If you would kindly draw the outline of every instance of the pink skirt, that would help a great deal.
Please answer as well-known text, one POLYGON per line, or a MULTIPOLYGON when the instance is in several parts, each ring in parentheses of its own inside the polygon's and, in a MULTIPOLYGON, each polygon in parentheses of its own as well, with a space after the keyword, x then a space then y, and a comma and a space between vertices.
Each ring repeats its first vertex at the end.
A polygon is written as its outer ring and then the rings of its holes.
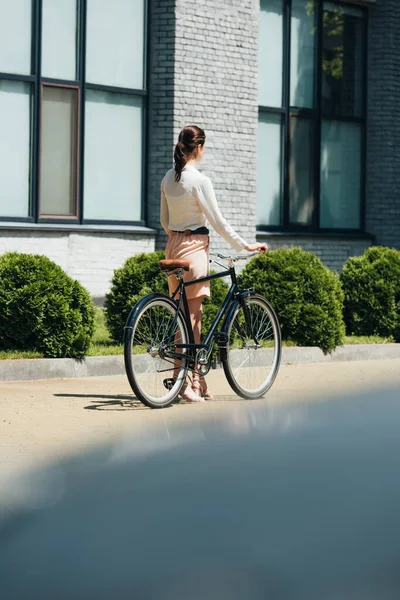
MULTIPOLYGON (((170 233, 165 251, 166 259, 187 260, 190 264, 190 270, 184 273, 184 281, 194 280, 209 275, 209 235, 205 235, 178 233, 170 233)), ((210 296, 210 282, 206 281, 198 284, 194 284, 186 288, 186 294, 188 299, 210 296)), ((169 290, 171 295, 176 289, 179 283, 176 277, 172 275, 168 277, 169 290)))

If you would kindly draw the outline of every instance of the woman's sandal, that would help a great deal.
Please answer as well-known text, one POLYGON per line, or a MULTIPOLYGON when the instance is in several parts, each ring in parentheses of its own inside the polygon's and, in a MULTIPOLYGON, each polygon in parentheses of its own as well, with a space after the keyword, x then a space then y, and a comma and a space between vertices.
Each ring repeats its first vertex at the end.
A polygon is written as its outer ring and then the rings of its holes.
MULTIPOLYGON (((204 398, 202 398, 200 394, 197 394, 190 384, 186 382, 183 386, 178 396, 183 399, 187 402, 205 402, 204 398)), ((169 379, 164 379, 163 383, 167 390, 171 390, 175 383, 175 378, 167 378, 169 379)))
POLYGON ((179 394, 179 396, 187 402, 204 402, 205 400, 202 396, 197 393, 195 389, 189 384, 185 383, 181 390, 179 394))
POLYGON ((212 400, 214 397, 212 393, 208 390, 207 382, 206 382, 204 377, 202 376, 200 377, 194 377, 192 387, 193 391, 199 395, 205 400, 212 400))

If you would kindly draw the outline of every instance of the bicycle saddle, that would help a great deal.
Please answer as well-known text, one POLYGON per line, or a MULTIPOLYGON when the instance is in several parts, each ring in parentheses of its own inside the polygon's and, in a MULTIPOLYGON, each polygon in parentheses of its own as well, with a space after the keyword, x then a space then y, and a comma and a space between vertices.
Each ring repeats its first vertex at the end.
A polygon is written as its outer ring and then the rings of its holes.
POLYGON ((182 269, 188 272, 190 265, 191 264, 187 261, 181 260, 171 260, 165 259, 167 260, 161 260, 159 263, 160 268, 163 270, 167 270, 182 269))

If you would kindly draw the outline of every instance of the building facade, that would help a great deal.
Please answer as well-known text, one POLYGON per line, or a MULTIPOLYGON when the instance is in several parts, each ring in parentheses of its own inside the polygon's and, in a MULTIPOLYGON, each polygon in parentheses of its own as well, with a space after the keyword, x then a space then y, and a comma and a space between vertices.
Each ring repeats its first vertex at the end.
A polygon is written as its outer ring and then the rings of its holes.
MULTIPOLYGON (((400 4, 395 0, 333 1, 295 0, 114 0, 112 6, 105 0, 0 0, 0 126, 0 253, 11 250, 48 255, 99 299, 107 293, 113 272, 131 255, 163 247, 165 239, 159 223, 159 191, 161 178, 171 166, 173 147, 180 129, 191 122, 203 127, 207 133, 206 154, 199 168, 211 177, 224 215, 245 239, 267 241, 270 248, 300 246, 317 254, 331 268, 340 269, 347 257, 360 254, 373 243, 400 248, 400 183, 397 143, 400 126, 395 116, 400 95, 399 62, 400 4)), ((213 248, 227 250, 224 243, 212 235, 213 248)))

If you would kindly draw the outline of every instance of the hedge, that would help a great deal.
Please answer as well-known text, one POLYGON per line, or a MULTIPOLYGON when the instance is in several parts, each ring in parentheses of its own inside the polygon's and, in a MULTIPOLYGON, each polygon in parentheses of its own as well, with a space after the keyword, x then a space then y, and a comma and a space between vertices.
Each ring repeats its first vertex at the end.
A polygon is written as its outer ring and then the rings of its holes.
POLYGON ((78 282, 73 280, 57 265, 45 256, 11 253, 0 256, 0 350, 16 350, 41 352, 45 357, 61 357, 82 358, 87 353, 94 331, 94 306, 87 291, 78 282))
MULTIPOLYGON (((147 294, 153 292, 160 292, 168 294, 167 276, 160 270, 158 264, 165 256, 164 252, 155 252, 148 254, 139 254, 128 259, 123 266, 115 271, 111 284, 110 292, 106 297, 106 321, 110 334, 115 341, 121 342, 123 338, 123 330, 130 311, 137 301, 147 294)), ((204 299, 203 318, 203 332, 207 331, 227 291, 228 285, 220 279, 211 281, 211 299, 204 299)))
POLYGON ((371 247, 360 257, 353 257, 348 259, 344 266, 340 276, 344 292, 344 316, 348 335, 377 335, 385 337, 392 336, 398 343, 400 339, 400 251, 383 247, 371 247))
POLYGON ((343 294, 338 276, 327 268, 315 255, 298 248, 271 251, 264 255, 260 255, 249 262, 239 279, 242 286, 253 289, 268 299, 277 313, 281 327, 283 339, 292 341, 300 346, 318 346, 326 353, 334 350, 336 346, 343 344, 345 331, 342 312, 343 308, 343 294))

